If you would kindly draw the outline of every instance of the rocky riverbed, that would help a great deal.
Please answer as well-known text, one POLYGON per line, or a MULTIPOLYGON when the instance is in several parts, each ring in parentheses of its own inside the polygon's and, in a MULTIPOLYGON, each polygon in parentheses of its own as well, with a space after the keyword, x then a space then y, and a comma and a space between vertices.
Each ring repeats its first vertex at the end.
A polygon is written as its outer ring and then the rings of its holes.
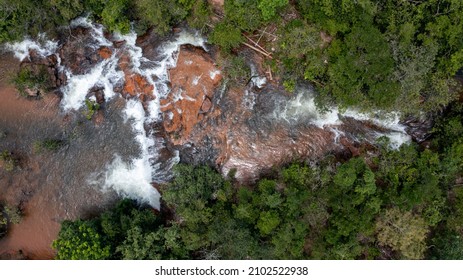
POLYGON ((0 130, 7 132, 7 137, 0 140, 0 148, 10 150, 18 154, 21 164, 12 172, 0 171, 0 198, 23 209, 25 217, 22 223, 12 227, 10 233, 0 244, 0 254, 5 258, 50 258, 54 255, 49 245, 56 236, 61 220, 90 216, 113 203, 118 196, 131 197, 159 209, 159 195, 155 186, 170 179, 172 166, 176 163, 209 164, 226 175, 234 169, 237 180, 250 184, 260 176, 270 173, 273 167, 280 166, 296 160, 315 160, 328 154, 357 155, 360 148, 370 145, 381 136, 389 137, 392 146, 397 147, 413 138, 426 137, 423 133, 430 124, 410 119, 407 127, 401 123, 398 115, 379 112, 367 115, 353 110, 341 111, 334 107, 328 113, 321 113, 315 108, 313 88, 306 84, 299 85, 295 93, 289 93, 275 83, 271 82, 261 68, 260 59, 248 50, 242 50, 251 74, 246 85, 231 85, 222 69, 216 62, 218 53, 194 30, 178 29, 168 36, 161 38, 152 32, 139 37, 133 33, 124 36, 105 32, 103 28, 84 19, 77 19, 70 27, 70 33, 62 35, 59 40, 43 43, 27 41, 7 46, 16 56, 17 60, 3 55, 2 69, 28 68, 32 71, 45 67, 52 83, 53 93, 40 93, 38 97, 21 98, 6 80, 2 80, 0 91, 0 130), (36 152, 34 142, 50 138, 63 140, 64 145, 56 151, 36 152), (98 107, 88 120, 88 100, 97 103, 98 107))

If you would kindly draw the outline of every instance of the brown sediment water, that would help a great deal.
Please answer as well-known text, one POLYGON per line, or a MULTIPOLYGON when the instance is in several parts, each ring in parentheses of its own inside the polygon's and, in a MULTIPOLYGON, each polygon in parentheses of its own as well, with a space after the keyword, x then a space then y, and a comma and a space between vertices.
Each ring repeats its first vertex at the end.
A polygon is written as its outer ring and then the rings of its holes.
MULTIPOLYGON (((19 161, 13 171, 0 170, 0 201, 12 206, 18 206, 22 211, 23 217, 20 223, 9 227, 8 234, 0 240, 0 259, 52 259, 55 253, 51 246, 59 231, 61 221, 68 219, 87 218, 95 215, 113 204, 117 198, 115 192, 102 190, 88 179, 95 173, 95 178, 114 157, 116 153, 125 161, 139 154, 139 149, 134 137, 130 122, 124 122, 122 110, 126 100, 118 99, 108 104, 104 114, 104 119, 97 125, 87 120, 82 112, 66 114, 60 111, 59 98, 50 92, 39 99, 31 99, 20 96, 8 80, 7 75, 2 75, 0 82, 0 131, 5 134, 0 140, 0 151, 9 150, 19 161), (36 143, 47 139, 58 139, 64 141, 64 146, 55 151, 37 151, 36 143)), ((0 66, 2 73, 17 69, 19 62, 9 56, 2 56, 0 66)))
MULTIPOLYGON (((18 168, 13 172, 0 175, 0 199, 10 205, 20 206, 25 216, 19 225, 12 225, 9 230, 8 235, 0 241, 0 256, 8 258, 17 258, 52 259, 54 252, 49 245, 56 236, 59 230, 59 221, 53 219, 52 207, 47 200, 48 194, 37 196, 33 194, 37 184, 42 183, 36 181, 40 176, 35 175, 40 172, 40 161, 44 158, 31 156, 32 152, 24 147, 25 143, 15 137, 20 137, 38 120, 42 122, 52 121, 57 113, 58 97, 49 94, 40 100, 29 100, 19 95, 13 86, 9 85, 4 78, 0 85, 0 108, 1 128, 6 129, 7 139, 3 140, 2 148, 10 150, 21 159, 18 168)), ((3 60, 2 68, 10 64, 3 60)))
MULTIPOLYGON (((373 125, 361 114, 350 112, 343 118, 337 109, 331 114, 319 114, 315 107, 313 89, 305 84, 296 94, 290 94, 275 84, 265 82, 265 76, 254 54, 245 54, 252 73, 247 85, 230 86, 222 76, 223 70, 215 62, 213 52, 206 52, 202 41, 183 31, 175 43, 163 45, 153 33, 138 38, 136 46, 128 36, 125 41, 115 41, 102 48, 98 43, 107 39, 87 25, 74 30, 75 35, 58 50, 62 66, 73 74, 62 82, 72 86, 62 90, 63 100, 50 93, 37 101, 20 97, 4 79, 0 84, 0 131, 6 132, 6 136, 0 139, 0 151, 6 149, 19 158, 19 166, 12 172, 0 171, 0 199, 11 205, 20 207, 25 215, 21 223, 11 227, 7 236, 0 241, 0 258, 22 258, 45 259, 53 257, 54 251, 49 247, 59 230, 59 224, 62 220, 92 217, 113 204, 117 197, 114 191, 97 189, 110 181, 119 187, 111 187, 123 195, 132 192, 139 201, 152 194, 151 183, 148 190, 138 187, 146 181, 161 182, 167 181, 172 164, 179 158, 184 163, 213 165, 225 175, 235 169, 238 181, 251 183, 277 167, 296 160, 307 160, 348 149, 352 155, 358 154, 356 144, 371 142, 390 131, 403 138, 403 130, 386 129, 373 125), (83 102, 92 95, 102 107, 94 121, 86 120, 83 102), (65 144, 57 150, 37 152, 33 144, 44 139, 59 139, 65 144), (102 81, 113 86, 114 97, 105 99, 102 81), (141 59, 141 55, 154 56, 149 59, 141 59)), ((8 56, 3 60, 0 71, 17 67, 18 63, 8 56)), ((35 57, 40 63, 45 57, 35 57)))

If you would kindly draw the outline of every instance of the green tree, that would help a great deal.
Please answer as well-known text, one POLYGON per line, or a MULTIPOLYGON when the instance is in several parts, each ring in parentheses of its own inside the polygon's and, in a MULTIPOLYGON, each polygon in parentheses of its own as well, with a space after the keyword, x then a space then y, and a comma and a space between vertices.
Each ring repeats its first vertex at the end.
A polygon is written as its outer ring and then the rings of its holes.
POLYGON ((333 254, 328 258, 355 258, 369 250, 369 244, 372 240, 374 232, 374 220, 382 204, 381 199, 378 197, 374 174, 361 158, 353 158, 336 169, 336 173, 333 177, 333 183, 328 191, 328 206, 331 210, 331 214, 328 220, 328 226, 325 234, 325 238, 333 254), (346 250, 350 252, 349 256, 341 252, 346 250), (363 244, 360 244, 361 239, 363 244))
POLYGON ((127 231, 127 235, 125 239, 121 245, 117 246, 116 251, 122 254, 122 259, 131 260, 159 260, 164 258, 166 251, 163 245, 164 241, 163 230, 159 229, 155 231, 147 232, 145 233, 140 227, 136 226, 131 228, 127 231))
POLYGON ((404 212, 397 208, 392 208, 385 211, 376 224, 377 234, 377 239, 380 245, 387 246, 400 253, 403 258, 410 259, 423 259, 426 248, 426 236, 429 231, 428 227, 424 219, 414 214, 410 211, 404 212))
POLYGON ((461 235, 454 232, 443 232, 445 233, 440 233, 432 239, 430 249, 430 258, 440 260, 463 260, 463 241, 461 235))
POLYGON ((115 0, 111 1, 106 1, 104 7, 101 13, 101 19, 104 26, 110 31, 114 32, 114 31, 123 33, 128 33, 130 30, 130 20, 127 15, 131 9, 129 0, 115 0))
POLYGON ((277 211, 266 211, 261 213, 257 222, 257 227, 262 235, 266 235, 270 234, 273 230, 277 228, 277 227, 280 223, 281 222, 277 211))
POLYGON ((282 9, 288 5, 288 0, 259 0, 259 2, 258 6, 262 13, 263 19, 265 20, 269 20, 275 17, 277 13, 278 10, 282 9))
POLYGON ((99 233, 98 225, 93 221, 88 221, 78 220, 73 222, 69 221, 65 221, 62 223, 60 232, 58 236, 58 239, 53 242, 52 247, 57 250, 56 258, 62 260, 100 260, 110 258, 110 246, 105 239, 105 237, 99 233))
POLYGON ((328 68, 327 72, 330 82, 324 90, 325 93, 331 94, 336 101, 341 105, 346 107, 353 106, 362 106, 366 105, 366 108, 390 108, 397 97, 398 85, 393 81, 392 74, 394 70, 394 61, 391 55, 388 44, 379 30, 371 24, 365 24, 353 27, 351 32, 347 35, 338 52, 335 42, 330 48, 330 55, 331 67, 328 68))
MULTIPOLYGON (((193 6, 191 1, 165 0, 157 0, 153 1, 147 0, 135 0, 134 3, 136 14, 140 21, 138 25, 141 25, 143 30, 149 27, 153 27, 156 32, 162 35, 166 34, 170 29, 172 25, 177 23, 186 18, 193 6)), ((200 7, 204 7, 203 1, 198 1, 198 8, 200 7)), ((197 11, 199 16, 205 10, 203 8, 197 11)))
POLYGON ((229 51, 233 48, 237 47, 241 44, 242 40, 241 30, 229 23, 223 22, 217 24, 214 29, 212 33, 210 34, 209 39, 211 43, 216 44, 223 48, 225 51, 229 51))
POLYGON ((85 9, 83 1, 79 0, 50 0, 50 4, 52 7, 57 9, 65 21, 69 21, 79 16, 83 13, 85 9))

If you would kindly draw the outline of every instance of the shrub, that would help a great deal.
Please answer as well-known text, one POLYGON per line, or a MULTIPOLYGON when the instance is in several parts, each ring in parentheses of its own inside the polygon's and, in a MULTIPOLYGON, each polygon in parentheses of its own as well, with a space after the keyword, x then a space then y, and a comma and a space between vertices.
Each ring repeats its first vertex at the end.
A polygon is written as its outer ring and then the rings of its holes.
POLYGON ((63 140, 59 139, 44 139, 46 140, 39 141, 35 141, 33 145, 34 152, 39 153, 43 152, 45 150, 51 151, 55 151, 62 147, 65 143, 63 140))
POLYGON ((87 110, 87 111, 85 114, 86 118, 89 120, 91 120, 94 114, 100 109, 100 105, 95 101, 94 100, 86 99, 85 102, 87 110))
POLYGON ((240 29, 236 27, 229 23, 221 22, 215 26, 215 28, 209 37, 210 42, 218 45, 225 50, 229 52, 233 48, 238 47, 242 41, 242 37, 240 29))
POLYGON ((277 13, 277 10, 282 9, 288 5, 288 0, 260 0, 258 6, 261 11, 264 20, 269 20, 275 17, 277 13))
POLYGON ((30 94, 26 91, 31 90, 39 93, 43 93, 47 91, 51 88, 51 82, 47 71, 47 67, 43 65, 39 65, 35 71, 29 68, 23 68, 13 77, 12 81, 15 86, 21 95, 26 97, 30 94))
POLYGON ((1 153, 0 154, 0 162, 3 166, 3 168, 7 171, 13 171, 17 163, 17 161, 12 155, 10 151, 5 150, 1 153))

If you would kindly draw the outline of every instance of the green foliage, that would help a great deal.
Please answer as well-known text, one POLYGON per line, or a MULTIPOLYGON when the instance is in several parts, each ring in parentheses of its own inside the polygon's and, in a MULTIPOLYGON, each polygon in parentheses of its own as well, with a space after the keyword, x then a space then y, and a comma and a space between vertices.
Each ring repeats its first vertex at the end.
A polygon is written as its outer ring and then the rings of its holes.
POLYGON ((382 181, 386 183, 387 187, 382 190, 385 198, 388 204, 394 204, 403 209, 409 210, 415 207, 419 207, 418 209, 423 210, 431 204, 441 200, 442 196, 442 191, 440 190, 439 183, 442 177, 442 173, 441 169, 442 165, 438 154, 426 149, 420 154, 414 145, 404 145, 399 150, 393 151, 384 151, 379 162, 379 169, 378 173, 382 181))
POLYGON ((50 3, 51 7, 55 8, 60 13, 62 17, 65 21, 69 21, 81 15, 84 11, 85 10, 83 1, 79 0, 51 0, 50 3))
POLYGON ((58 150, 65 145, 65 141, 64 141, 60 139, 46 139, 41 141, 39 140, 34 142, 33 147, 34 152, 37 153, 41 153, 46 150, 49 151, 56 151, 58 150))
POLYGON ((18 224, 20 223, 22 218, 22 214, 20 210, 16 207, 13 207, 8 205, 4 205, 0 204, 0 238, 1 238, 7 234, 8 230, 10 224, 18 224))
POLYGON ((246 65, 245 60, 243 57, 230 54, 225 56, 223 60, 220 60, 220 65, 224 71, 227 77, 231 83, 239 85, 246 84, 248 80, 251 75, 250 67, 246 65))
POLYGON ((57 259, 138 259, 183 258, 186 256, 184 250, 179 247, 178 242, 178 235, 173 227, 167 230, 160 224, 160 219, 149 209, 138 208, 135 202, 128 200, 123 200, 112 209, 105 212, 99 217, 86 221, 79 220, 75 221, 64 221, 57 240, 53 241, 53 248, 58 250, 57 259))
POLYGON ((321 47, 323 43, 321 39, 319 30, 312 26, 301 20, 295 20, 291 21, 283 27, 279 29, 278 34, 281 38, 278 43, 276 50, 276 55, 281 62, 284 69, 284 76, 290 78, 293 85, 295 80, 301 77, 304 77, 309 80, 313 80, 317 77, 322 76, 326 70, 326 66, 324 62, 327 58, 325 54, 323 56, 321 47))
MULTIPOLYGON (((206 167, 195 167, 184 165, 177 165, 174 169, 175 176, 173 181, 163 193, 163 197, 167 205, 175 210, 176 214, 182 222, 180 224, 180 235, 188 250, 196 250, 202 247, 207 247, 208 243, 207 239, 200 237, 206 233, 207 227, 212 221, 214 216, 211 203, 219 197, 219 190, 224 188, 226 184, 221 175, 206 167)), ((223 198, 227 199, 226 191, 223 198)))
POLYGON ((405 212, 401 211, 397 208, 390 208, 384 213, 378 221, 376 225, 378 234, 377 237, 380 245, 390 247, 394 250, 399 252, 405 259, 420 259, 424 257, 426 246, 425 242, 426 236, 429 231, 425 220, 409 211, 405 212))
POLYGON ((209 37, 209 41, 214 44, 218 45, 226 51, 229 52, 233 48, 239 46, 243 39, 241 33, 240 29, 228 23, 222 22, 217 24, 212 32, 209 37))
MULTIPOLYGON (((456 98, 456 85, 451 78, 463 64, 462 48, 463 44, 461 15, 463 7, 460 2, 451 0, 434 1, 411 1, 389 0, 385 1, 369 0, 355 1, 333 0, 297 1, 297 8, 306 20, 304 23, 319 32, 325 32, 326 41, 318 47, 298 51, 304 62, 298 65, 295 59, 291 63, 291 56, 281 56, 285 75, 295 74, 299 78, 303 78, 312 81, 322 92, 317 103, 336 102, 343 107, 354 106, 367 110, 373 108, 390 110, 395 109, 411 114, 415 114, 421 111, 432 112, 444 107, 456 98)), ((285 45, 289 38, 281 37, 280 42, 285 45)), ((289 22, 286 29, 298 29, 289 22)), ((294 37, 296 41, 308 37, 294 37)))
POLYGON ((98 260, 110 258, 110 247, 107 243, 104 236, 100 234, 97 224, 93 221, 86 221, 78 220, 73 222, 65 221, 62 224, 58 239, 53 242, 52 247, 57 250, 56 258, 62 260, 98 260))
POLYGON ((333 184, 328 192, 330 209, 332 213, 328 221, 329 223, 326 234, 326 242, 331 245, 334 258, 356 258, 369 249, 368 242, 360 243, 359 237, 365 240, 371 239, 374 232, 374 220, 380 209, 382 203, 377 194, 377 190, 374 173, 369 168, 361 158, 354 158, 339 167, 333 178, 333 184), (349 254, 342 253, 338 250, 349 252, 349 254), (356 247, 356 250, 351 249, 356 247))
POLYGON ((463 234, 463 188, 461 187, 456 187, 452 189, 452 195, 454 196, 454 200, 451 206, 451 214, 448 216, 447 221, 447 226, 450 230, 463 234))
POLYGON ((13 157, 12 153, 7 150, 3 150, 0 154, 0 167, 9 172, 13 171, 15 167, 17 164, 17 160, 13 157))
POLYGON ((114 32, 114 31, 122 33, 128 33, 130 30, 130 20, 127 15, 131 8, 129 0, 114 0, 110 1, 106 1, 103 9, 101 13, 101 19, 104 26, 110 31, 114 32))
POLYGON ((261 11, 264 20, 269 20, 275 17, 277 13, 278 10, 282 9, 286 6, 288 5, 288 0, 259 0, 258 6, 261 11))
POLYGON ((27 91, 39 92, 43 93, 46 92, 51 88, 51 84, 48 72, 47 71, 47 67, 42 65, 43 66, 38 66, 37 72, 31 69, 27 68, 21 68, 19 72, 13 77, 12 81, 15 86, 21 95, 27 97, 28 95, 27 91))
POLYGON ((294 93, 296 86, 296 82, 293 80, 285 80, 283 83, 283 85, 286 91, 291 92, 289 93, 294 93))
POLYGON ((93 116, 100 108, 100 104, 99 104, 95 101, 94 100, 86 99, 85 102, 87 110, 87 111, 85 114, 86 118, 89 120, 91 120, 93 116))
POLYGON ((280 223, 280 219, 277 212, 275 211, 266 211, 261 213, 257 222, 257 227, 260 231, 261 234, 265 236, 266 235, 270 234, 280 223))
MULTIPOLYGON (((164 35, 169 31, 172 25, 186 18, 192 7, 191 3, 188 1, 166 0, 168 1, 158 0, 153 1, 149 0, 135 0, 134 3, 136 15, 139 19, 139 25, 146 27, 153 27, 158 34, 164 35)), ((204 20, 204 16, 205 10, 203 1, 201 1, 196 9, 197 14, 202 16, 200 21, 204 20)))
POLYGON ((450 149, 454 145, 463 142, 463 105, 458 102, 453 102, 447 109, 443 114, 438 117, 432 131, 434 135, 433 142, 434 147, 442 152, 450 149))
POLYGON ((56 23, 61 22, 59 14, 51 13, 50 10, 49 1, 42 1, 20 0, 16 1, 2 0, 0 2, 0 43, 11 41, 19 40, 28 35, 36 36, 41 32, 52 31, 56 23))
POLYGON ((190 26, 197 29, 203 29, 208 23, 212 14, 211 8, 207 2, 206 0, 202 0, 198 1, 195 1, 195 3, 192 8, 191 13, 187 18, 187 21, 189 25, 190 26))
POLYGON ((123 243, 117 247, 117 252, 121 253, 122 259, 131 260, 155 260, 162 259, 163 247, 157 245, 163 241, 162 230, 159 230, 155 232, 143 233, 140 227, 133 227, 127 231, 127 236, 123 243))
POLYGON ((463 260, 463 241, 461 235, 454 232, 444 232, 446 233, 441 233, 432 239, 430 251, 430 258, 438 260, 463 260))
POLYGON ((19 224, 20 223, 22 218, 22 214, 20 210, 16 207, 13 207, 6 205, 2 207, 2 211, 0 211, 0 225, 5 226, 9 223, 15 224, 19 224))
POLYGON ((338 103, 344 106, 360 106, 361 104, 370 103, 367 107, 389 108, 393 105, 398 91, 398 87, 394 82, 391 77, 393 70, 394 62, 389 51, 387 43, 380 31, 372 25, 362 25, 364 26, 353 27, 352 31, 347 35, 344 41, 344 45, 339 52, 330 52, 330 59, 332 64, 327 73, 331 82, 324 92, 328 92, 333 95, 338 103))
POLYGON ((229 0, 224 2, 224 8, 225 18, 223 23, 229 26, 234 26, 239 30, 248 31, 252 31, 258 28, 263 23, 263 19, 259 10, 257 0, 229 0))

